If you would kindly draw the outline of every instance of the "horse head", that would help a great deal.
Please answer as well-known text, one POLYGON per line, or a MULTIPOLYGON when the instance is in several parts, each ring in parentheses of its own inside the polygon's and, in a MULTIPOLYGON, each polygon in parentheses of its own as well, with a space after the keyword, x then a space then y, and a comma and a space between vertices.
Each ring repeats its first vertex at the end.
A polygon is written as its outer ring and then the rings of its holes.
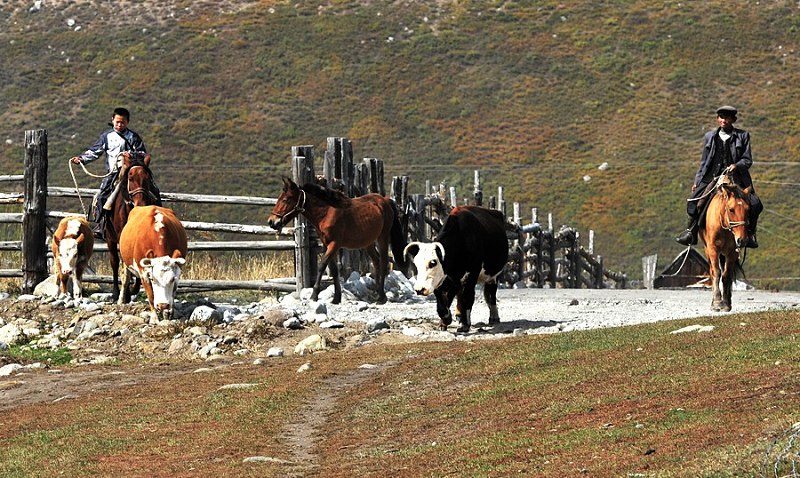
POLYGON ((723 198, 723 212, 720 221, 722 227, 732 233, 735 239, 736 247, 741 248, 747 241, 748 235, 747 231, 749 207, 749 195, 751 191, 751 186, 743 190, 735 184, 731 182, 721 184, 720 192, 723 198))
POLYGON ((304 211, 306 196, 305 192, 295 183, 290 178, 283 178, 283 190, 267 220, 267 224, 273 229, 280 230, 284 225, 304 211))

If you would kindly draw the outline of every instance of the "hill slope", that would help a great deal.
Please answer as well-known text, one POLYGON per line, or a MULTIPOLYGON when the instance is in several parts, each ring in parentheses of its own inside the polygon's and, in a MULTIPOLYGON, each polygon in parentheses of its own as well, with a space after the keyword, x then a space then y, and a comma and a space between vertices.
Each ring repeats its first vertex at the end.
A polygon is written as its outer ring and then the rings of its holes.
POLYGON ((114 106, 125 105, 133 111, 131 127, 143 135, 154 156, 154 168, 162 190, 218 194, 276 195, 281 177, 290 173, 290 146, 313 143, 322 151, 327 136, 346 136, 354 142, 355 156, 384 158, 387 175, 410 174, 413 192, 421 192, 425 180, 456 186, 461 196, 469 196, 474 169, 480 169, 486 197, 503 185, 507 202, 520 201, 523 212, 537 206, 541 218, 551 211, 557 223, 597 231, 596 247, 608 267, 641 277, 640 257, 658 252, 662 269, 681 249, 672 239, 685 224, 684 203, 699 157, 702 132, 715 126, 714 111, 719 104, 734 104, 741 110, 739 125, 752 133, 755 164, 751 171, 766 207, 759 236, 762 248, 749 254, 745 270, 758 287, 797 288, 794 280, 774 279, 795 276, 798 231, 795 192, 798 182, 798 80, 797 33, 800 10, 790 3, 603 1, 473 2, 469 1, 193 2, 51 2, 5 1, 0 8, 0 141, 0 168, 19 173, 25 129, 48 129, 52 183, 72 184, 63 160, 85 149, 103 129, 114 106))

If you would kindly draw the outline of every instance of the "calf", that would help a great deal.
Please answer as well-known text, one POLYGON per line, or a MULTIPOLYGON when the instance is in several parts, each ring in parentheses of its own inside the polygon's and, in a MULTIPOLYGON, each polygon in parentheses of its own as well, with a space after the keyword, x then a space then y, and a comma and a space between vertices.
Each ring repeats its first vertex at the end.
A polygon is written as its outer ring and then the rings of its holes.
POLYGON ((88 223, 82 216, 70 216, 61 220, 53 236, 52 245, 52 251, 54 259, 54 272, 56 276, 56 281, 59 287, 60 295, 64 296, 68 295, 68 281, 72 281, 72 297, 81 299, 82 293, 82 277, 85 270, 93 253, 94 238, 88 223))
POLYGON ((468 332, 471 325, 470 316, 475 297, 476 284, 483 283, 483 294, 490 311, 489 324, 500 323, 496 303, 497 277, 503 270, 508 258, 508 243, 505 230, 505 218, 501 212, 474 206, 455 207, 447 218, 434 243, 413 242, 405 248, 405 253, 411 255, 417 271, 415 286, 416 293, 426 296, 434 292, 437 300, 437 311, 440 318, 440 329, 445 331, 452 320, 450 309, 453 299, 457 297, 456 316, 460 323, 457 332, 468 332))
POLYGON ((151 310, 162 315, 166 319, 170 319, 173 313, 172 309, 182 266, 184 265, 188 247, 185 229, 172 210, 157 206, 137 206, 132 209, 120 236, 120 254, 124 265, 123 276, 123 292, 120 296, 119 304, 129 302, 131 298, 131 291, 135 276, 139 278, 146 292, 151 310))

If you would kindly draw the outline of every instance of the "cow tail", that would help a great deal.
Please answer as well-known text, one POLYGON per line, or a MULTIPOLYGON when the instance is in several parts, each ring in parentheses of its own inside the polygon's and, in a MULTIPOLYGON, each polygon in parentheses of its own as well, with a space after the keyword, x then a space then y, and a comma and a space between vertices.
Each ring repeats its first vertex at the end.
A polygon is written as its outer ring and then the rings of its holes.
POLYGON ((390 241, 396 270, 399 270, 404 273, 406 272, 406 263, 404 255, 404 251, 407 244, 405 232, 400 219, 401 213, 396 203, 392 199, 391 203, 394 214, 394 217, 390 233, 390 241))

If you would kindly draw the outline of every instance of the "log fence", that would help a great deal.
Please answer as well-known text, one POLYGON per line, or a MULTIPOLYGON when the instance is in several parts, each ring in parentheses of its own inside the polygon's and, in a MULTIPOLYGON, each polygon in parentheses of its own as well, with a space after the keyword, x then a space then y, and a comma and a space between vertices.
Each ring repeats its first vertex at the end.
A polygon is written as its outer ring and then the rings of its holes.
MULTIPOLYGON (((550 214, 547 229, 538 223, 536 209, 532 209, 531 224, 521 225, 518 203, 514 203, 513 220, 507 220, 507 234, 509 241, 509 263, 500 281, 505 286, 581 288, 628 287, 626 274, 605 270, 601 256, 593 254, 594 234, 591 230, 589 250, 581 245, 579 232, 566 226, 555 232, 550 214)), ((22 224, 22 241, 0 241, 0 251, 22 251, 21 269, 0 269, 0 277, 21 277, 23 292, 29 292, 48 275, 47 258, 49 250, 49 237, 60 219, 77 213, 46 209, 48 198, 74 198, 93 197, 98 189, 49 186, 47 182, 47 135, 45 130, 26 131, 25 170, 23 175, 0 175, 0 183, 23 183, 24 192, 0 192, 0 204, 24 204, 21 213, 0 213, 0 224, 22 224)), ((316 276, 318 254, 321 250, 313 227, 300 215, 292 226, 281 233, 263 225, 183 221, 186 230, 253 235, 258 239, 242 241, 189 241, 189 251, 295 251, 295 277, 253 281, 181 280, 179 287, 184 290, 200 291, 241 289, 295 291, 312 285, 316 276), (268 236, 282 238, 266 240, 268 236)), ((324 154, 322 175, 316 175, 314 146, 292 146, 292 179, 299 184, 315 181, 322 182, 352 197, 372 192, 385 193, 383 160, 365 157, 360 164, 354 164, 352 143, 345 138, 330 137, 324 154)), ((404 232, 409 241, 430 242, 439 231, 450 210, 457 205, 457 191, 442 184, 433 189, 427 180, 424 194, 409 194, 409 177, 396 175, 392 180, 389 194, 399 207, 404 232)), ((265 211, 276 203, 276 199, 244 196, 223 196, 162 192, 164 203, 174 202, 220 204, 264 207, 265 211)), ((368 271, 371 263, 362 251, 341 251, 340 262, 342 277, 346 278, 351 271, 368 271)), ((481 188, 479 171, 475 171, 474 187, 470 198, 463 198, 463 204, 483 205, 484 194, 481 188)), ((499 186, 497 196, 488 197, 489 207, 505 211, 503 188, 499 186)), ((111 277, 88 274, 84 281, 110 285, 111 277)), ((107 252, 107 244, 96 240, 95 251, 107 252)))

